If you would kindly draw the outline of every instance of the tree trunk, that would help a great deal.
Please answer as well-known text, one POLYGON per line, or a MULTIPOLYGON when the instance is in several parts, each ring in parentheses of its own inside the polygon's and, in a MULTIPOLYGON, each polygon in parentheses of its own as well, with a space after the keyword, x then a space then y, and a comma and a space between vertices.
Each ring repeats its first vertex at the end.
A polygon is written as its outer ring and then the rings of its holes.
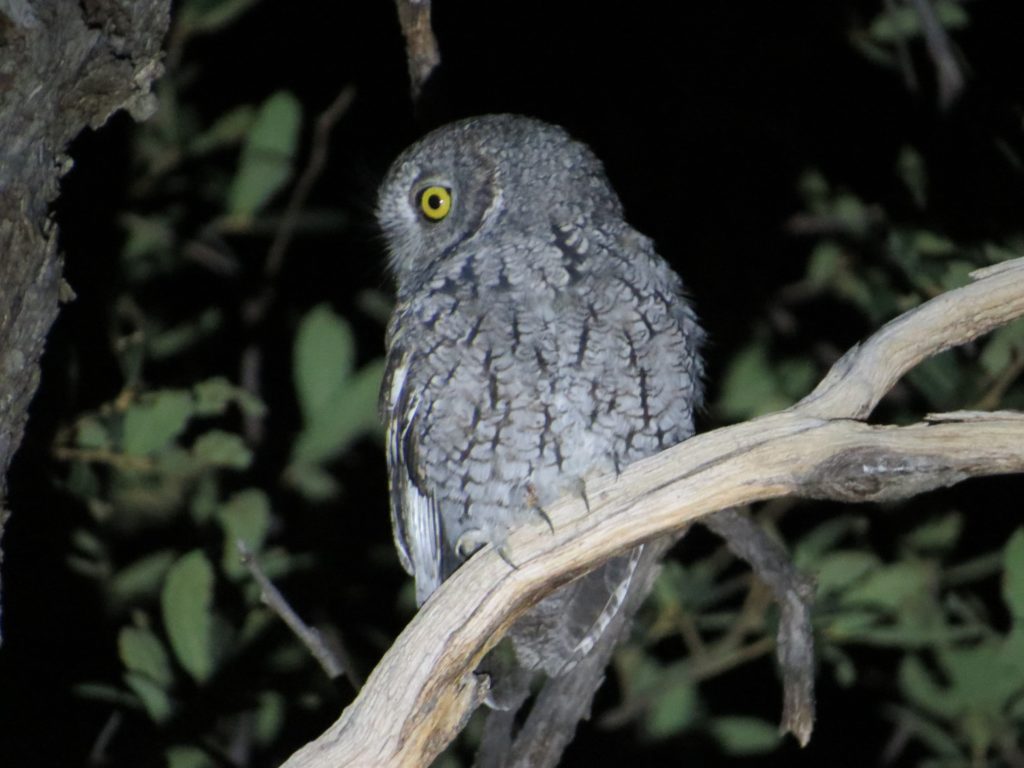
POLYGON ((37 388, 46 336, 58 313, 59 302, 72 294, 62 279, 62 261, 57 249, 58 229, 50 214, 50 206, 59 194, 59 178, 73 166, 65 151, 70 141, 85 127, 98 128, 119 109, 127 109, 137 121, 149 117, 156 107, 150 84, 162 73, 161 46, 169 24, 169 0, 0 0, 0 537, 7 517, 7 472, 24 433, 29 405, 37 388))

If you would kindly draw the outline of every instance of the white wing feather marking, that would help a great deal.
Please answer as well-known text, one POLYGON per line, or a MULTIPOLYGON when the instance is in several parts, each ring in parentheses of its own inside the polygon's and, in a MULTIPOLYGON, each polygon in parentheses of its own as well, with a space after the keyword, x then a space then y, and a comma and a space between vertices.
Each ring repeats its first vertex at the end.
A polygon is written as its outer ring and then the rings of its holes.
POLYGON ((441 563, 442 547, 439 515, 434 502, 422 493, 411 473, 415 463, 415 457, 405 455, 406 450, 412 443, 408 440, 410 431, 415 428, 417 410, 421 400, 416 393, 405 391, 409 365, 408 357, 403 356, 391 372, 387 409, 387 460, 390 471, 391 495, 391 515, 394 538, 402 567, 415 578, 418 605, 422 604, 441 582, 441 563))
POLYGON ((441 583, 441 536, 438 515, 434 504, 412 483, 408 482, 405 489, 405 502, 404 511, 408 524, 406 531, 409 538, 416 588, 417 605, 422 605, 441 583))

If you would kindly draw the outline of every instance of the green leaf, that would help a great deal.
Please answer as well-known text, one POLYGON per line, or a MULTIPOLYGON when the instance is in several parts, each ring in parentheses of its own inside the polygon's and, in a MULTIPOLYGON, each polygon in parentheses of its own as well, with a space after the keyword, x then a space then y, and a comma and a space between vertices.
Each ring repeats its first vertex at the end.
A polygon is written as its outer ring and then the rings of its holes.
MULTIPOLYGON (((922 743, 928 750, 937 755, 952 759, 947 763, 934 763, 951 768, 969 764, 961 751, 956 739, 947 724, 937 724, 915 712, 899 707, 896 711, 898 723, 897 727, 922 743)), ((923 768, 933 763, 921 762, 919 768, 923 768)))
POLYGON ((300 104, 292 93, 281 91, 268 98, 261 107, 243 146, 239 167, 228 190, 227 209, 230 215, 249 217, 260 211, 289 180, 293 172, 293 162, 298 142, 302 116, 300 104))
POLYGON ((207 308, 201 312, 196 319, 168 328, 152 328, 146 336, 146 345, 148 356, 156 360, 162 360, 180 354, 217 331, 223 322, 222 312, 216 308, 207 308))
POLYGON ((289 466, 286 471, 285 476, 286 483, 311 502, 323 502, 335 497, 340 489, 340 485, 331 473, 314 463, 297 463, 289 466))
POLYGON ((251 128, 256 116, 256 110, 250 105, 243 105, 230 110, 217 118, 213 125, 190 140, 188 152, 194 155, 199 155, 240 143, 251 128))
POLYGON ((832 667, 834 676, 837 684, 844 688, 849 688, 857 682, 857 669, 852 659, 843 650, 839 645, 832 643, 822 644, 820 649, 823 660, 827 661, 832 667))
POLYGON ((894 563, 880 568, 874 568, 865 578, 844 592, 842 599, 843 605, 874 606, 894 612, 904 609, 910 602, 922 599, 930 593, 936 579, 935 569, 931 564, 921 561, 907 561, 894 563))
POLYGON ((659 691, 650 706, 644 721, 644 730, 650 736, 657 739, 664 738, 678 734, 692 724, 696 717, 698 700, 695 687, 692 683, 684 680, 673 680, 671 685, 659 691))
POLYGON ((806 273, 807 280, 815 286, 820 288, 830 285, 843 270, 844 260, 842 248, 833 240, 824 240, 815 245, 810 256, 806 273))
MULTIPOLYGON (((875 41, 883 43, 892 43, 918 36, 921 32, 920 17, 911 6, 897 6, 878 15, 869 26, 868 33, 875 41)), ((966 26, 969 19, 962 6, 955 0, 938 0, 934 5, 935 12, 941 24, 948 29, 958 29, 966 26)))
POLYGON ((846 642, 863 639, 864 636, 875 628, 879 619, 877 613, 873 611, 853 610, 847 609, 836 615, 825 627, 825 635, 835 642, 846 642))
POLYGON ((167 572, 177 556, 174 550, 164 549, 143 557, 118 571, 113 577, 110 583, 110 592, 115 601, 121 604, 138 602, 156 595, 165 578, 167 572))
POLYGON ((254 5, 259 0, 189 0, 182 10, 182 19, 180 23, 185 25, 188 33, 212 33, 228 25, 254 5))
POLYGON ((924 523, 913 530, 906 536, 904 541, 911 549, 921 552, 942 552, 951 549, 958 541, 963 528, 963 520, 961 515, 955 511, 939 517, 935 518, 924 523))
POLYGON ((1017 627, 1024 628, 1024 528, 1018 528, 1010 538, 1004 549, 1004 569, 1002 586, 1003 598, 1017 627))
POLYGON ((286 703, 284 697, 276 691, 264 691, 259 695, 254 726, 254 735, 257 743, 265 747, 273 743, 280 734, 284 723, 286 708, 286 703))
POLYGON ((154 722, 161 723, 166 721, 173 712, 173 703, 166 689, 146 676, 132 672, 127 672, 124 676, 125 683, 132 692, 138 697, 144 708, 154 722))
POLYGON ((103 504, 99 500, 101 489, 101 483, 97 472, 89 463, 82 461, 73 461, 70 465, 70 469, 66 481, 66 487, 70 493, 91 504, 103 504))
POLYGON ((223 377, 215 377, 198 383, 193 386, 193 393, 195 400, 195 409, 198 416, 215 416, 224 414, 231 403, 235 400, 237 389, 230 381, 223 377))
POLYGON ((947 720, 955 718, 962 709, 962 703, 951 697, 945 687, 938 683, 916 654, 908 654, 902 659, 898 674, 900 688, 906 700, 925 712, 947 720))
POLYGON ((92 416, 87 416, 78 420, 75 426, 75 439, 77 447, 88 450, 104 450, 111 448, 111 440, 107 429, 100 420, 92 416))
POLYGON ((192 449, 192 455, 204 465, 235 469, 239 470, 248 468, 252 460, 252 452, 239 435, 215 429, 205 433, 197 438, 192 449))
POLYGON ((798 191, 806 206, 812 213, 819 214, 828 213, 828 203, 831 192, 829 182, 818 169, 803 171, 797 183, 798 191))
POLYGON ((164 625, 173 651, 180 664, 195 680, 202 682, 210 678, 215 666, 214 652, 212 604, 213 600, 214 574, 212 567, 201 550, 193 550, 180 558, 168 572, 161 598, 164 625))
POLYGON ((1002 371, 1009 367, 1017 356, 1021 354, 1024 347, 1024 320, 1017 320, 998 329, 991 334, 979 357, 979 361, 986 374, 992 377, 998 376, 1002 371))
POLYGON ((139 701, 136 697, 122 689, 106 683, 85 682, 73 686, 72 690, 75 696, 92 701, 97 701, 124 707, 138 707, 139 701))
POLYGON ((868 233, 872 225, 873 215, 870 210, 860 198, 850 193, 842 193, 837 195, 832 202, 832 214, 843 224, 844 228, 856 235, 862 236, 868 233))
POLYGON ((179 390, 162 390, 146 396, 141 401, 130 406, 124 415, 122 430, 122 450, 128 454, 140 456, 150 455, 164 449, 183 432, 193 412, 193 401, 188 392, 179 390))
POLYGON ((957 252, 957 245, 947 237, 938 233, 924 229, 914 230, 912 241, 912 247, 917 253, 927 257, 948 256, 957 252))
POLYGON ((237 543, 240 539, 252 553, 257 554, 262 550, 270 526, 271 512, 269 499, 262 490, 251 488, 235 493, 218 511, 217 518, 224 533, 224 548, 222 565, 224 572, 234 579, 246 573, 240 559, 237 543))
POLYGON ((819 524, 801 538, 794 548, 793 560, 795 565, 802 569, 817 568, 821 559, 843 539, 852 534, 862 534, 867 528, 867 520, 862 517, 845 514, 831 518, 819 524))
POLYGON ((952 290, 956 288, 963 287, 971 282, 970 274, 977 269, 977 264, 973 262, 961 259, 953 259, 944 261, 945 268, 940 277, 940 287, 944 290, 952 290))
POLYGON ((377 359, 367 364, 341 388, 335 390, 312 422, 308 423, 293 445, 292 459, 294 463, 303 464, 324 462, 336 457, 349 447, 351 443, 363 435, 380 429, 376 406, 384 365, 383 359, 377 359))
POLYGON ((168 748, 165 752, 166 768, 216 768, 217 763, 199 748, 185 745, 177 745, 168 748))
POLYGON ((792 358, 780 361, 776 369, 776 374, 780 390, 788 401, 793 402, 808 394, 817 380, 817 371, 815 365, 809 360, 792 358))
POLYGON ((950 681, 948 697, 965 709, 984 714, 990 719, 994 718, 1017 697, 1024 688, 1024 660, 1015 653, 1009 654, 1005 652, 1004 644, 999 642, 985 642, 973 647, 943 649, 937 652, 937 658, 944 673, 950 681))
POLYGON ((780 738, 777 726, 757 718, 737 716, 714 717, 708 728, 727 754, 736 755, 746 755, 761 754, 772 750, 778 745, 780 738))
POLYGON ((194 385, 193 390, 196 414, 202 416, 215 416, 224 414, 230 405, 235 404, 248 416, 262 416, 266 411, 265 405, 256 397, 244 389, 233 384, 224 377, 215 377, 194 385))
POLYGON ((295 339, 293 376, 299 403, 306 425, 316 420, 337 392, 343 388, 354 368, 355 354, 355 339, 349 324, 326 304, 321 304, 309 311, 301 321, 295 339))
POLYGON ((793 402, 781 391, 763 343, 756 341, 740 351, 730 362, 723 379, 718 409, 724 418, 739 420, 750 418, 787 407, 793 402))
POLYGON ((900 178, 910 193, 916 205, 923 210, 927 203, 927 191, 928 183, 927 172, 923 158, 917 150, 909 145, 905 145, 900 150, 897 161, 897 171, 900 178))
POLYGON ((817 590, 819 599, 833 593, 847 589, 860 580, 864 578, 879 565, 879 560, 873 553, 854 550, 840 550, 821 557, 816 574, 817 590))
POLYGON ((128 626, 121 629, 118 638, 118 649, 119 655, 126 669, 144 676, 162 688, 168 689, 173 681, 173 675, 168 655, 161 641, 148 629, 128 626))
POLYGON ((955 408, 960 403, 965 369, 959 365, 956 358, 950 350, 922 362, 907 373, 907 380, 927 398, 930 407, 935 410, 947 410, 955 408))
POLYGON ((75 528, 71 535, 72 544, 76 550, 93 558, 99 559, 107 557, 107 549, 103 540, 91 531, 83 528, 75 528))
POLYGON ((122 257, 128 264, 137 269, 145 269, 134 262, 140 261, 142 257, 169 252, 175 242, 174 228, 165 214, 146 216, 128 213, 119 216, 119 223, 125 231, 126 238, 122 251, 122 257))
POLYGON ((995 730, 996 724, 987 713, 981 713, 972 711, 961 721, 960 725, 970 745, 970 752, 975 755, 987 755, 996 737, 995 730))

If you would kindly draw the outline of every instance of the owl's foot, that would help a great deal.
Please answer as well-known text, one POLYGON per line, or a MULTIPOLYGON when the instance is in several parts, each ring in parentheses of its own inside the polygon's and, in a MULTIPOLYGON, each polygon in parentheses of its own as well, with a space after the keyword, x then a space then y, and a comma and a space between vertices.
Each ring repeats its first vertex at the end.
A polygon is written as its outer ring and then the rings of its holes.
POLYGON ((457 556, 464 561, 488 544, 493 544, 497 553, 512 569, 518 570, 518 565, 511 560, 504 537, 500 540, 492 540, 483 529, 469 529, 462 534, 455 543, 455 551, 457 556))

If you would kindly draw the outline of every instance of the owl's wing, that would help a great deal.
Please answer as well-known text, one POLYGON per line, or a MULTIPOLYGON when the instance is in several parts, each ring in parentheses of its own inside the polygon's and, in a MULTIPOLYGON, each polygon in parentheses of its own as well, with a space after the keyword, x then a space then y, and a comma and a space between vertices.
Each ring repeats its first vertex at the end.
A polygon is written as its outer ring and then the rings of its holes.
POLYGON ((418 606, 440 585, 443 549, 439 511, 433 497, 424 491, 422 482, 416 473, 416 431, 417 413, 421 403, 420 397, 407 384, 410 362, 408 354, 400 353, 390 359, 382 393, 386 401, 382 403, 387 429, 386 444, 391 496, 391 517, 394 537, 402 566, 415 580, 418 606))

